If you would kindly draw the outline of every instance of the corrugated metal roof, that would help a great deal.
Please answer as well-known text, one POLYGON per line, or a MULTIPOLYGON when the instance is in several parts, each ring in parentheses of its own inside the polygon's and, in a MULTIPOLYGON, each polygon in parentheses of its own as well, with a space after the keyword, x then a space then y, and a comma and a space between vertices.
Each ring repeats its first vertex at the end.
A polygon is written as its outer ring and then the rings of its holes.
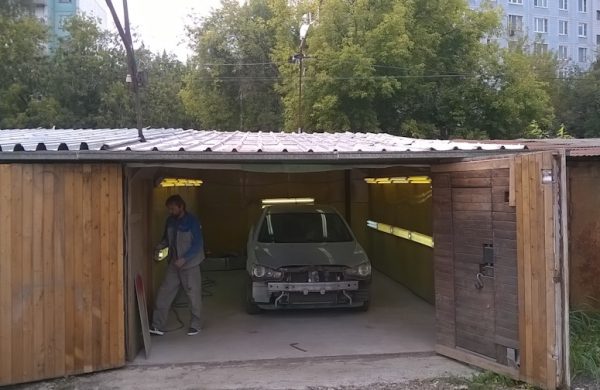
POLYGON ((264 153, 358 153, 408 152, 449 151, 482 151, 522 150, 526 148, 523 144, 499 143, 458 142, 445 140, 429 140, 401 137, 383 133, 295 133, 273 132, 229 132, 198 130, 168 129, 144 129, 145 142, 140 142, 135 129, 9 129, 0 131, 0 152, 46 151, 79 151, 148 152, 152 151, 173 152, 183 151, 187 152, 264 153))

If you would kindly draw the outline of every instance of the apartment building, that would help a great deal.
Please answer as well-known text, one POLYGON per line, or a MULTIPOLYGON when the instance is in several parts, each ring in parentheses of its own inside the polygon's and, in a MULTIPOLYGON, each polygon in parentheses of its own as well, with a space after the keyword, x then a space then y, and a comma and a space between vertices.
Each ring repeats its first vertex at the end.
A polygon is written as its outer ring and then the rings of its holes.
MULTIPOLYGON (((587 70, 598 57, 600 45, 600 0, 498 0, 491 3, 503 9, 503 18, 504 34, 499 41, 502 46, 507 47, 521 39, 526 39, 532 51, 544 52, 550 50, 556 53, 563 70, 568 70, 576 68, 587 70)), ((470 6, 475 9, 481 6, 482 0, 470 0, 470 6)))
POLYGON ((50 46, 52 46, 58 39, 67 35, 63 27, 66 20, 71 17, 77 14, 83 14, 100 19, 100 23, 101 27, 106 28, 108 22, 107 13, 101 4, 99 0, 34 0, 34 15, 49 26, 51 35, 50 46))

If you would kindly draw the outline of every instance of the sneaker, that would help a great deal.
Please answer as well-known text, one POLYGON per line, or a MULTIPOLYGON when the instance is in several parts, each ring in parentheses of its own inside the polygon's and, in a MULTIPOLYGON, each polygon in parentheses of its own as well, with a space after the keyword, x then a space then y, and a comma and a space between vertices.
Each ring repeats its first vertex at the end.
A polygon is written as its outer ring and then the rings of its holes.
POLYGON ((158 335, 160 336, 164 335, 164 332, 155 327, 153 327, 149 329, 149 333, 154 335, 158 335))
POLYGON ((195 328, 191 327, 188 330, 187 335, 190 336, 197 335, 199 332, 199 330, 195 328))

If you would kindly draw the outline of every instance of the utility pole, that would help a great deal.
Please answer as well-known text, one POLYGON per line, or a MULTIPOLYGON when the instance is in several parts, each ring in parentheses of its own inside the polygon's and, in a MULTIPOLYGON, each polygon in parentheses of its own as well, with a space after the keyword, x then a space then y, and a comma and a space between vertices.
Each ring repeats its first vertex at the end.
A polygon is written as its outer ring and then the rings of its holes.
POLYGON ((302 87, 303 65, 303 57, 302 44, 301 46, 301 50, 299 56, 299 87, 298 110, 298 133, 302 133, 302 98, 303 89, 302 87))
POLYGON ((143 134, 142 122, 141 103, 139 93, 140 91, 138 71, 131 35, 129 17, 127 0, 123 0, 124 22, 124 28, 121 23, 113 5, 112 0, 106 0, 106 3, 111 13, 114 22, 125 47, 128 66, 128 71, 131 78, 132 89, 134 96, 134 100, 136 115, 136 123, 138 131, 138 136, 141 142, 146 142, 145 138, 143 134))

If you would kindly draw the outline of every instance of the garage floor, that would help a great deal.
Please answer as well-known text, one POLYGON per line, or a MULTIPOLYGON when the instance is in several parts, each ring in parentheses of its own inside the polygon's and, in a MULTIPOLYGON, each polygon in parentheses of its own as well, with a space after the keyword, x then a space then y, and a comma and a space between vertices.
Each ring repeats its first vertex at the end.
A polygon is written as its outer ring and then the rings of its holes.
POLYGON ((220 271, 216 272, 204 272, 203 276, 215 281, 215 285, 210 290, 213 296, 205 297, 203 312, 205 319, 204 330, 197 336, 187 336, 187 308, 177 310, 186 327, 181 327, 174 314, 170 316, 169 329, 179 329, 162 336, 153 336, 151 355, 148 360, 142 351, 133 363, 137 365, 208 362, 243 361, 247 360, 289 358, 419 352, 429 352, 434 350, 434 307, 416 296, 406 289, 383 274, 376 272, 373 277, 373 297, 370 309, 367 313, 343 310, 294 311, 268 312, 252 316, 245 313, 242 302, 245 271, 220 271))

